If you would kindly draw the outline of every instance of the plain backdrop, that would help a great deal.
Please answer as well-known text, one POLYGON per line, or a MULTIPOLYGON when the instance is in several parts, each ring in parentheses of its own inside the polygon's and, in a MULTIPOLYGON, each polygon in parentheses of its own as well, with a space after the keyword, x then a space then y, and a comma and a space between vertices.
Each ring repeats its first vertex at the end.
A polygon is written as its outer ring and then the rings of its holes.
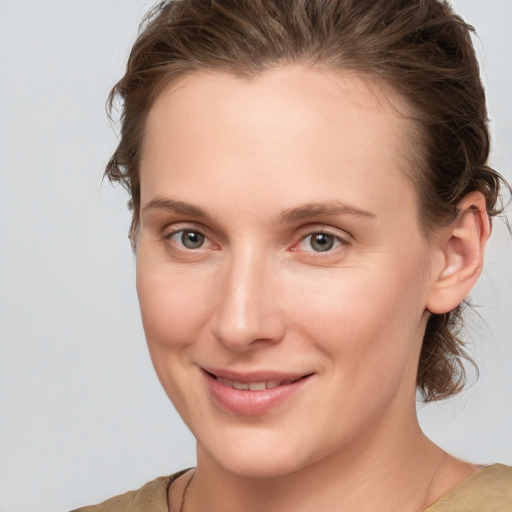
MULTIPOLYGON (((0 386, 0 512, 57 512, 96 502, 138 486, 153 478, 194 464, 194 442, 159 386, 147 355, 134 286, 134 259, 126 236, 129 222, 125 192, 102 182, 102 170, 117 140, 105 117, 104 103, 109 90, 119 77, 142 15, 153 2, 142 0, 0 0, 0 386)), ((419 406, 423 429, 449 452, 478 463, 502 462, 512 464, 512 241, 502 222, 497 221, 481 282, 472 297, 482 318, 472 315, 470 349, 482 372, 477 383, 458 397, 440 405, 419 406)), ((480 38, 475 40, 487 89, 493 142, 492 164, 511 180, 512 176, 512 0, 458 0, 454 7, 476 26, 480 38)))

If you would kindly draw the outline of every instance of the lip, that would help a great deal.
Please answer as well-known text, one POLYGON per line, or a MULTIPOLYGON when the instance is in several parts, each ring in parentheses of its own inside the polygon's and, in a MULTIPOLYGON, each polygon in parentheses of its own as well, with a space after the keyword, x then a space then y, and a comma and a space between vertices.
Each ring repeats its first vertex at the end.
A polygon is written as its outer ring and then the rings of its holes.
POLYGON ((209 368, 202 367, 202 371, 212 398, 215 404, 221 409, 229 413, 246 416, 255 416, 262 415, 276 408, 296 395, 307 383, 313 375, 312 373, 289 373, 266 371, 236 372, 229 370, 209 368), (231 386, 221 381, 226 379, 239 383, 274 382, 275 387, 258 390, 247 390, 235 389, 231 386), (275 386, 275 382, 282 383, 275 386))

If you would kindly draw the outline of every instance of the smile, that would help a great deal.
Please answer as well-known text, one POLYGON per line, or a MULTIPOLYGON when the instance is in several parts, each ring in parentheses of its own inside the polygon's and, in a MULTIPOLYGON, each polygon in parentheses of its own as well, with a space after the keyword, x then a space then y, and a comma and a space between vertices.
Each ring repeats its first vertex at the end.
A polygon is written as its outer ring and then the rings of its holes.
POLYGON ((296 395, 310 379, 314 374, 291 375, 287 374, 238 374, 228 371, 206 370, 203 369, 210 395, 215 405, 224 411, 233 414, 248 416, 262 415, 286 402, 296 395))
POLYGON ((216 379, 221 383, 234 389, 238 390, 261 391, 267 389, 272 389, 281 386, 291 384, 296 381, 292 380, 271 380, 256 382, 239 382, 231 380, 227 378, 217 377, 216 379))

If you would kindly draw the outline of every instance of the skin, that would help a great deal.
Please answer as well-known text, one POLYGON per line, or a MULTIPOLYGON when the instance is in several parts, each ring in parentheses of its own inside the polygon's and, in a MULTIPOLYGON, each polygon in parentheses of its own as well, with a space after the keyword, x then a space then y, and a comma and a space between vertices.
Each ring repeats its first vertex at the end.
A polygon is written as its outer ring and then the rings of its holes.
MULTIPOLYGON (((416 420, 415 387, 418 359, 429 311, 449 310, 466 296, 478 276, 489 223, 479 194, 466 198, 457 221, 427 240, 419 224, 417 195, 408 177, 404 155, 409 127, 390 104, 393 94, 351 75, 288 65, 269 70, 249 82, 223 73, 200 72, 186 76, 158 97, 148 116, 141 165, 141 227, 137 245, 137 286, 146 337, 154 366, 164 389, 197 440, 198 464, 187 498, 187 511, 207 511, 422 510, 477 468, 448 456, 424 437, 416 420), (311 375, 296 395, 267 413, 251 417, 225 412, 215 403, 204 380, 203 367, 228 368, 241 373, 260 370, 295 372, 311 375), (183 229, 205 241, 193 250, 183 245, 183 229), (311 241, 318 233, 332 248, 323 252, 311 241)), ((170 511, 179 510, 183 489, 191 475, 185 475, 169 489, 170 511)))

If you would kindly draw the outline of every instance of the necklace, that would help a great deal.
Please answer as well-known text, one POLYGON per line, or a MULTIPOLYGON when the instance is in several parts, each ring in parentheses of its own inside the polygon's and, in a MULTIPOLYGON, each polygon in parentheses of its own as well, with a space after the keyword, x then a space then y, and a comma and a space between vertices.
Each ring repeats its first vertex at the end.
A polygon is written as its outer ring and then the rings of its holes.
POLYGON ((180 507, 179 512, 184 512, 185 508, 185 504, 189 488, 195 475, 195 471, 194 471, 192 476, 187 483, 184 490, 180 507))

